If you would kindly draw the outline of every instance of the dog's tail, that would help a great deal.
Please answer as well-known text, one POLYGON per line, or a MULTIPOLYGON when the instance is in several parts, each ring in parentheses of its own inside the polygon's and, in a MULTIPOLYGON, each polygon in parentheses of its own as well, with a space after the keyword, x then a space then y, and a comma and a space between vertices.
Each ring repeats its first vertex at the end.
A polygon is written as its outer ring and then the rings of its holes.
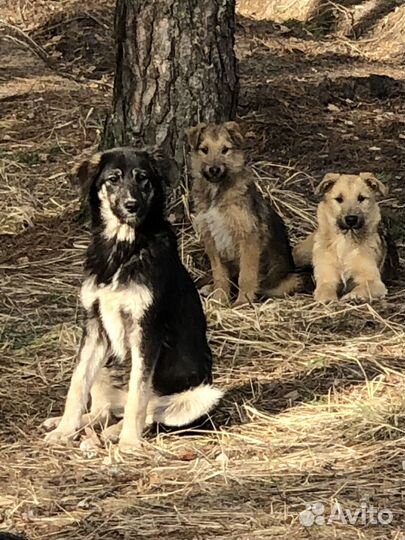
POLYGON ((150 414, 155 422, 162 423, 168 426, 177 427, 185 426, 197 420, 212 410, 222 397, 224 392, 217 388, 209 384, 205 383, 176 394, 161 396, 154 396, 152 406, 152 410, 148 409, 148 414, 150 414))
POLYGON ((307 293, 313 291, 314 286, 313 279, 313 271, 311 266, 303 266, 294 270, 286 275, 277 286, 266 291, 266 296, 273 297, 282 297, 300 292, 303 293, 307 293))

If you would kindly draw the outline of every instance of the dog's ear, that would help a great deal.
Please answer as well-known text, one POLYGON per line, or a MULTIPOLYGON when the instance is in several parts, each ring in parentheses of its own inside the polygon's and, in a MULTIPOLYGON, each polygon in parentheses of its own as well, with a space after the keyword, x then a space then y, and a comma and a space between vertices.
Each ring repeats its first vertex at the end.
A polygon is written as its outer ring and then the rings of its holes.
POLYGON ((363 179, 370 189, 371 189, 377 194, 383 196, 387 195, 388 191, 387 187, 378 179, 371 173, 365 172, 364 172, 359 175, 361 179, 363 179))
POLYGON ((79 166, 74 169, 72 175, 75 183, 80 189, 83 196, 87 195, 90 189, 91 184, 97 174, 99 170, 102 156, 102 153, 96 153, 88 159, 84 160, 79 166))
POLYGON ((319 185, 316 187, 315 192, 316 195, 323 195, 329 191, 340 177, 340 174, 336 173, 326 173, 319 185))
POLYGON ((163 180, 166 185, 170 185, 175 186, 178 182, 179 173, 177 164, 173 158, 167 156, 167 154, 159 147, 156 146, 147 148, 146 150, 151 159, 153 167, 159 177, 163 180))
POLYGON ((224 125, 229 134, 231 138, 233 143, 239 146, 243 144, 245 140, 238 123, 234 121, 229 121, 224 123, 224 125))
POLYGON ((186 130, 186 134, 188 142, 190 146, 193 150, 197 150, 200 143, 202 133, 207 126, 206 122, 197 124, 197 125, 186 130))

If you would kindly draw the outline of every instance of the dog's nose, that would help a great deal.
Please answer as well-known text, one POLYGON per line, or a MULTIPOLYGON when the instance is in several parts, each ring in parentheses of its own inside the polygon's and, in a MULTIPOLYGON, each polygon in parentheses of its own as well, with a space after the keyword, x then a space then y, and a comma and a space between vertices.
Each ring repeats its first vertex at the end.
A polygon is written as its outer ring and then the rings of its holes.
POLYGON ((345 224, 350 228, 356 227, 359 223, 359 217, 356 215, 349 215, 345 216, 345 224))
POLYGON ((134 200, 130 200, 124 203, 124 205, 125 209, 130 213, 136 213, 139 207, 138 202, 134 200))
POLYGON ((221 168, 218 166, 213 166, 209 167, 209 173, 212 177, 216 177, 219 176, 220 172, 221 172, 221 168))

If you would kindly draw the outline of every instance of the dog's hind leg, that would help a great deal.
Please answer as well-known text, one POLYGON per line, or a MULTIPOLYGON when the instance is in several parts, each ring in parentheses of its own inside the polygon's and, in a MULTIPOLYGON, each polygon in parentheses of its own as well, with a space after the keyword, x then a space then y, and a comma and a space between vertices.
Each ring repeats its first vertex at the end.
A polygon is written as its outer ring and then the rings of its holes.
POLYGON ((74 436, 78 429, 80 429, 83 411, 86 406, 90 389, 99 372, 101 367, 105 361, 107 350, 107 341, 104 335, 100 334, 99 321, 95 318, 90 318, 86 323, 83 335, 82 342, 79 354, 79 361, 72 376, 71 382, 67 397, 63 415, 57 427, 46 435, 45 440, 51 443, 65 443, 74 436))
POLYGON ((116 387, 113 383, 110 376, 110 369, 106 367, 101 370, 91 390, 91 407, 89 416, 93 424, 96 422, 100 424, 108 425, 112 415, 119 417, 123 416, 125 406, 127 398, 127 391, 123 389, 116 387))
MULTIPOLYGON (((77 430, 80 430, 87 426, 93 426, 97 423, 104 425, 108 422, 110 416, 106 410, 106 413, 95 415, 91 413, 87 413, 82 415, 77 430)), ((58 427, 63 417, 61 415, 56 417, 52 417, 47 419, 42 423, 42 427, 48 431, 49 431, 58 427)))
POLYGON ((101 436, 102 438, 105 442, 116 443, 119 441, 120 435, 122 430, 123 420, 118 421, 118 422, 107 427, 101 432, 101 436))
POLYGON ((271 289, 263 291, 263 296, 270 297, 281 298, 295 293, 302 289, 304 285, 304 276, 297 273, 290 273, 280 281, 280 283, 275 287, 271 289))
MULTIPOLYGON (((122 429, 123 423, 122 419, 115 423, 110 425, 101 431, 101 436, 103 440, 109 442, 114 443, 118 442, 122 429)), ((149 426, 153 424, 155 420, 154 416, 155 410, 161 398, 153 393, 152 392, 150 400, 148 404, 146 417, 145 421, 145 425, 149 426)), ((119 416, 119 412, 114 412, 114 416, 119 416)), ((127 395, 125 391, 125 401, 127 395)))
POLYGON ((293 250, 293 256, 296 267, 300 267, 311 266, 313 261, 313 250, 315 233, 312 233, 304 239, 297 243, 293 250))
MULTIPOLYGON (((90 391, 91 399, 91 405, 90 412, 82 415, 78 429, 88 426, 92 426, 98 424, 104 427, 108 424, 112 413, 117 416, 122 416, 126 399, 126 392, 118 388, 114 387, 110 378, 107 368, 103 368, 99 373, 90 391)), ((58 416, 49 418, 42 423, 42 427, 48 431, 57 428, 62 419, 62 416, 58 416)))

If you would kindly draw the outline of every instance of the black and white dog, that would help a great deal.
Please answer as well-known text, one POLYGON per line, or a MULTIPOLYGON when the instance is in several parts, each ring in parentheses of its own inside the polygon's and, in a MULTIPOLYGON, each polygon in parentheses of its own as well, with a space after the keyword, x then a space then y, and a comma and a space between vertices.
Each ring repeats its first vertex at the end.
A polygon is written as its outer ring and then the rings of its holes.
POLYGON ((117 148, 94 156, 78 168, 80 186, 89 199, 92 221, 92 239, 87 252, 81 298, 86 316, 78 363, 72 377, 62 417, 47 419, 44 427, 54 428, 45 438, 51 443, 64 443, 81 428, 96 421, 107 421, 111 415, 123 416, 123 420, 114 428, 119 437, 120 450, 130 450, 139 446, 146 421, 158 421, 170 426, 184 426, 196 420, 211 410, 222 396, 222 392, 212 386, 212 356, 206 337, 206 323, 200 300, 190 276, 180 260, 175 236, 164 216, 164 184, 167 180, 163 161, 151 153, 130 148, 117 148), (127 363, 131 367, 127 389, 115 383, 114 369, 127 363), (83 414, 91 392, 90 414, 83 414))

